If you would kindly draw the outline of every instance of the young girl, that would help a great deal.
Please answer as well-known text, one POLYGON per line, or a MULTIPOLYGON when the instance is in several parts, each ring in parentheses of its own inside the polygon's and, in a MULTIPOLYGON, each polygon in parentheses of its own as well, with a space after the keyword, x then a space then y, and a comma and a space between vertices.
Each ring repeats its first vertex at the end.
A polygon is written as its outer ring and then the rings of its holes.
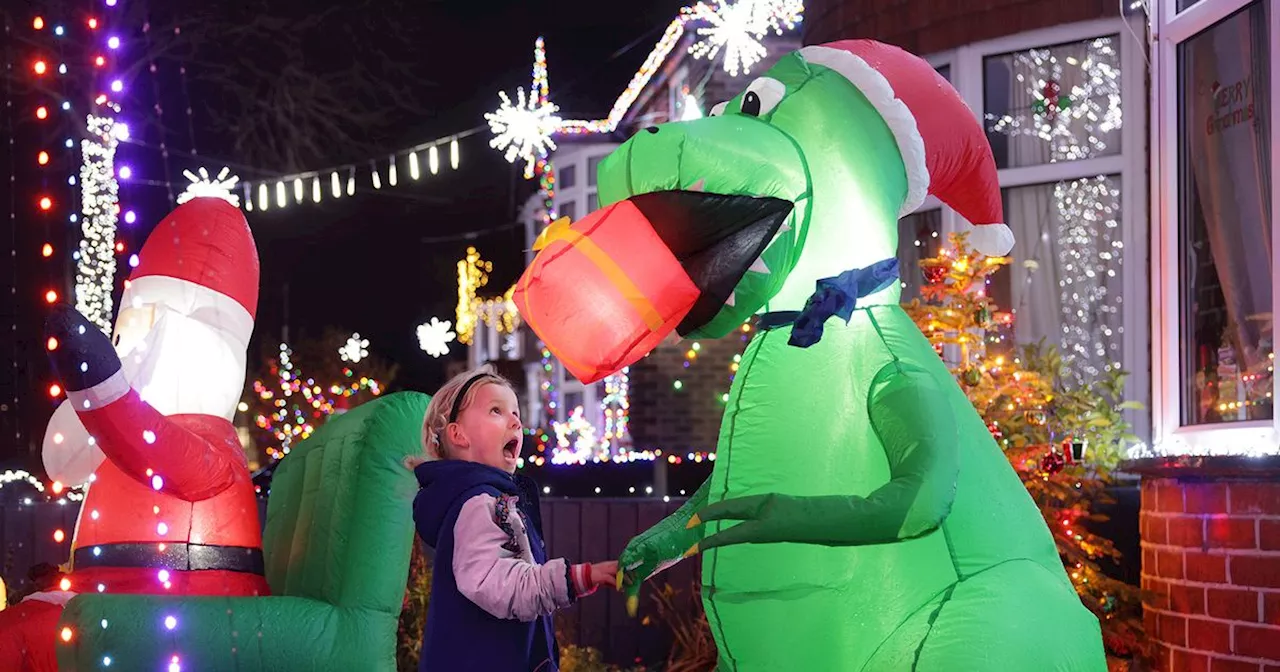
POLYGON ((557 672, 559 656, 550 615, 603 585, 614 586, 616 562, 571 565, 561 558, 548 560, 543 540, 536 483, 524 475, 514 475, 522 444, 522 428, 515 393, 510 383, 486 366, 450 379, 430 401, 424 422, 426 456, 406 458, 406 466, 413 469, 421 487, 414 501, 414 518, 419 536, 435 550, 430 601, 419 665, 419 671, 557 672))

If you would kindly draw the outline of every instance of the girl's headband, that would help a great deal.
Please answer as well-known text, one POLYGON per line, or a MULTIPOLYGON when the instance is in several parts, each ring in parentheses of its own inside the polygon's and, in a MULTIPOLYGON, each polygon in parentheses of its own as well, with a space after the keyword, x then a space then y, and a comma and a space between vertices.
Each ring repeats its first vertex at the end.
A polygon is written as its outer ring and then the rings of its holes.
POLYGON ((461 387, 453 402, 451 411, 448 417, 448 422, 452 423, 457 421, 457 417, 466 394, 471 386, 482 378, 490 375, 486 373, 479 373, 468 379, 461 387))

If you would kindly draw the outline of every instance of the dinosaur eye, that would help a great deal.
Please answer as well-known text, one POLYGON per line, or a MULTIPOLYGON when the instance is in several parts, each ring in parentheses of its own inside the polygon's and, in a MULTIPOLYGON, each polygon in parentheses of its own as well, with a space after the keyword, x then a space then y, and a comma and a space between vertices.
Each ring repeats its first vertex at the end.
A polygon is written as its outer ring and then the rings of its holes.
POLYGON ((773 78, 763 77, 755 80, 748 86, 743 96, 741 106, 741 112, 746 115, 758 117, 772 112, 785 96, 787 87, 779 81, 773 78))
POLYGON ((724 112, 727 106, 727 101, 716 104, 712 107, 708 114, 709 117, 714 117, 721 116, 724 112))

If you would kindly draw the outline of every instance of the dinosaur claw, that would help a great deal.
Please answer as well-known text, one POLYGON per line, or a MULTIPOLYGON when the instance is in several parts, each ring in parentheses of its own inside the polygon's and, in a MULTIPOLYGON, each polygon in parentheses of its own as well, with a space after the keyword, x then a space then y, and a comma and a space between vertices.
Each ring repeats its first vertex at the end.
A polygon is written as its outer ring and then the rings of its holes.
POLYGON ((702 524, 702 521, 699 515, 695 514, 688 520, 686 527, 686 529, 691 529, 698 526, 702 524))
POLYGON ((628 596, 626 603, 626 607, 628 615, 633 618, 638 614, 638 597, 634 596, 628 596))
POLYGON ((685 558, 691 557, 699 553, 699 543, 694 543, 683 555, 682 557, 685 558))

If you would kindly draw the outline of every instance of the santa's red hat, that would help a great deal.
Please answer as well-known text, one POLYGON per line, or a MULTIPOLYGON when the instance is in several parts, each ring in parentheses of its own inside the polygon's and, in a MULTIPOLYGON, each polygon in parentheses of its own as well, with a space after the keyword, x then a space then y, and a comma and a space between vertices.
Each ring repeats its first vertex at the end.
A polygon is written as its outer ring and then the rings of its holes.
POLYGON ((895 137, 906 170, 908 190, 899 215, 907 215, 917 209, 931 192, 975 226, 968 239, 976 250, 990 256, 1003 256, 1012 249, 1014 238, 1005 223, 995 161, 981 125, 955 89, 924 60, 897 47, 870 40, 844 40, 801 49, 799 53, 806 62, 830 68, 847 79, 876 108, 895 137))
POLYGON ((139 262, 132 273, 122 298, 122 306, 157 303, 188 315, 198 315, 207 322, 210 316, 233 334, 248 340, 256 313, 259 287, 259 262, 256 247, 247 222, 240 210, 225 200, 212 197, 193 198, 174 210, 156 226, 138 254, 139 262))

